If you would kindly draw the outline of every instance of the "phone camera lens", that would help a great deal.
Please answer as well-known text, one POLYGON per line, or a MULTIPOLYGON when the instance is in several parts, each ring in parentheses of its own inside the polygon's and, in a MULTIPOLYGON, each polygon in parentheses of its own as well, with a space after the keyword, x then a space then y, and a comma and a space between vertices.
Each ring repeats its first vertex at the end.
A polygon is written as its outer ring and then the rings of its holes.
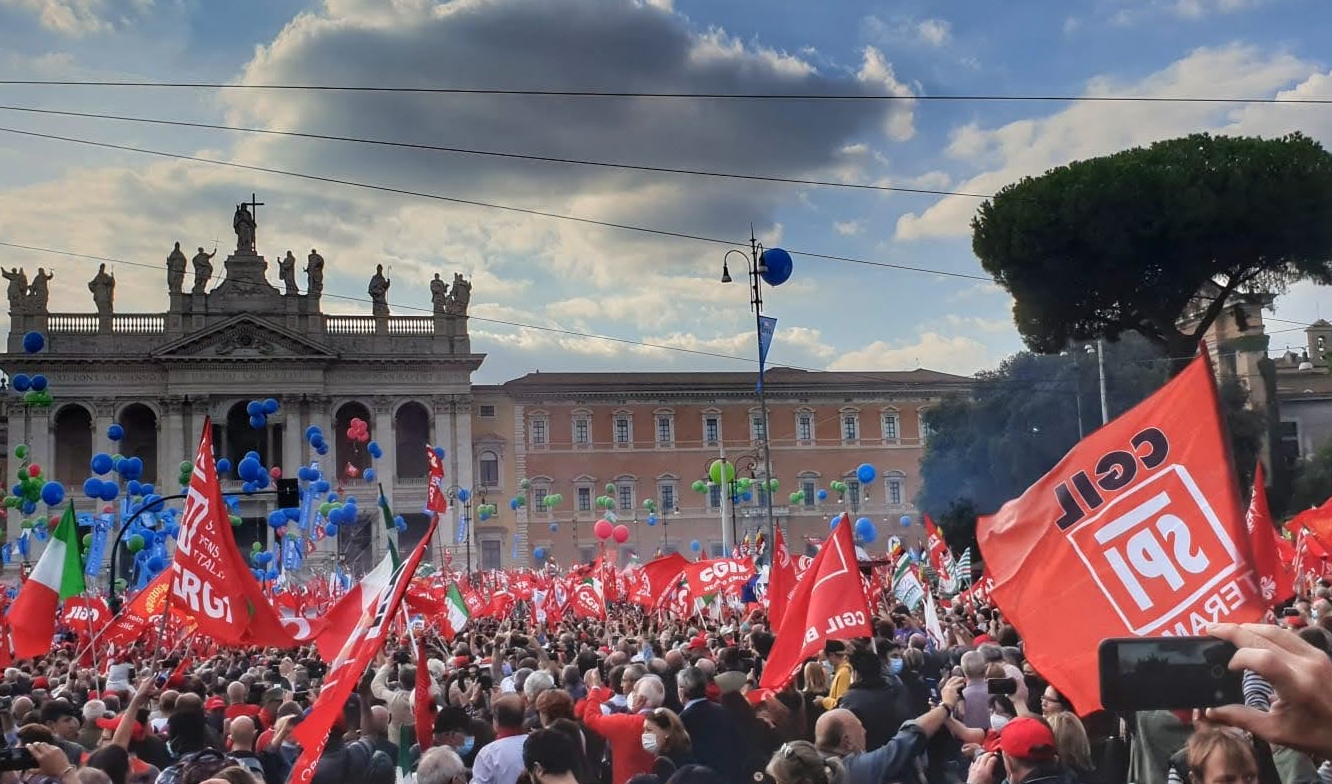
POLYGON ((1224 677, 1227 669, 1221 665, 1214 665, 1211 669, 1211 676, 1215 679, 1220 679, 1224 677))

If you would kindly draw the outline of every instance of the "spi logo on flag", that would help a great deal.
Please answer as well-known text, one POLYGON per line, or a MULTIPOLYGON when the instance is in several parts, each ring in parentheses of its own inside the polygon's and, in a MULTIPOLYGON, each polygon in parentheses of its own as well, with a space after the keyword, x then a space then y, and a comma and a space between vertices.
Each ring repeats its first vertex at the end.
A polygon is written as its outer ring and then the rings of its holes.
POLYGON ((1083 713, 1098 708, 1097 648, 1103 638, 1132 635, 1198 635, 1212 623, 1257 621, 1266 610, 1245 535, 1244 514, 1221 425, 1219 402, 1206 351, 1145 401, 1084 439, 1024 494, 978 522, 977 536, 993 586, 989 596, 1021 633, 1031 663, 1083 713))

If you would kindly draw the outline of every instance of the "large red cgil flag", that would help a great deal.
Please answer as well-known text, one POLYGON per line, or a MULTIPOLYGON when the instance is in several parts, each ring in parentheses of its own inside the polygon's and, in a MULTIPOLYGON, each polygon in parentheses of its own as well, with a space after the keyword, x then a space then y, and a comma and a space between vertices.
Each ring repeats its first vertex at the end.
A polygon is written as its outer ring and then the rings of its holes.
POLYGON ((1188 367, 1149 398, 1078 443, 1059 463, 1018 498, 978 522, 977 537, 988 572, 993 576, 992 599, 1021 634, 1032 665, 1085 714, 1100 708, 1096 655, 1100 641, 1110 637, 1202 634, 1212 622, 1257 622, 1267 610, 1252 560, 1210 363, 1205 349, 1188 367))
POLYGON ((1251 559, 1258 576, 1258 583, 1263 600, 1270 606, 1276 606, 1292 598, 1295 594, 1292 576, 1279 551, 1278 538, 1266 497, 1263 466, 1260 461, 1256 467, 1253 490, 1245 521, 1251 559))
POLYGON ((768 612, 770 628, 775 634, 784 618, 787 606, 798 582, 796 565, 787 547, 780 527, 776 527, 775 531, 772 563, 770 567, 766 594, 768 602, 768 612))
POLYGON ((873 636, 871 617, 865 596, 855 552, 849 515, 843 513, 831 536, 819 551, 810 567, 802 576, 785 610, 785 615, 761 679, 760 688, 779 690, 789 683, 805 659, 816 654, 828 639, 847 639, 873 636))

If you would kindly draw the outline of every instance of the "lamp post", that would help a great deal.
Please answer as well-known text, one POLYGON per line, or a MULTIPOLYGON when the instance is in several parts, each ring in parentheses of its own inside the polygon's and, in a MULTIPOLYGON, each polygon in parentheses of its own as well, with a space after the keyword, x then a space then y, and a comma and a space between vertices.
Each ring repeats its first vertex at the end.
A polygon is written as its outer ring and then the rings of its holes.
POLYGON ((472 572, 472 542, 473 534, 471 517, 474 503, 479 496, 481 505, 486 502, 486 491, 484 487, 475 492, 453 485, 446 489, 447 496, 451 501, 461 501, 462 505, 461 516, 465 529, 464 539, 466 555, 466 568, 470 581, 472 572))
MULTIPOLYGON (((757 387, 757 392, 762 420, 761 446, 766 477, 772 478, 769 420, 765 389, 762 377, 767 350, 764 338, 764 319, 762 313, 763 300, 761 282, 767 280, 770 285, 779 285, 790 276, 790 256, 781 250, 779 257, 784 263, 783 268, 774 275, 765 258, 768 252, 754 238, 752 227, 749 254, 736 249, 728 250, 724 256, 721 283, 733 282, 728 267, 728 258, 734 253, 744 260, 750 277, 750 304, 755 316, 756 338, 760 365, 757 387)), ((775 541, 775 522, 773 513, 771 492, 765 492, 768 541, 775 541)))
POLYGON ((1088 354, 1095 353, 1097 358, 1097 363, 1102 425, 1108 424, 1108 412, 1104 355, 1104 342, 1103 338, 1098 338, 1094 347, 1089 344, 1084 347, 1088 354))

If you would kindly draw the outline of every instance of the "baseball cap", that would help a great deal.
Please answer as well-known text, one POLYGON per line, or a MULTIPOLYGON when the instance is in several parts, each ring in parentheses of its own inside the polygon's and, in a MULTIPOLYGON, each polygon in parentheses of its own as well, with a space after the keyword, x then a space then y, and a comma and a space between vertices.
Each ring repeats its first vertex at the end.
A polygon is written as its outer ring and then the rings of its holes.
POLYGON ((204 706, 206 711, 220 710, 225 709, 226 705, 225 701, 220 696, 213 696, 206 700, 204 706))
POLYGON ((846 644, 840 640, 830 639, 825 641, 824 648, 824 654, 835 654, 840 655, 845 653, 846 649, 846 644))
POLYGON ((1038 719, 1027 717, 1018 717, 1007 723, 1000 733, 999 748, 1005 755, 1019 759, 1046 760, 1054 759, 1056 751, 1054 736, 1050 727, 1038 719))

